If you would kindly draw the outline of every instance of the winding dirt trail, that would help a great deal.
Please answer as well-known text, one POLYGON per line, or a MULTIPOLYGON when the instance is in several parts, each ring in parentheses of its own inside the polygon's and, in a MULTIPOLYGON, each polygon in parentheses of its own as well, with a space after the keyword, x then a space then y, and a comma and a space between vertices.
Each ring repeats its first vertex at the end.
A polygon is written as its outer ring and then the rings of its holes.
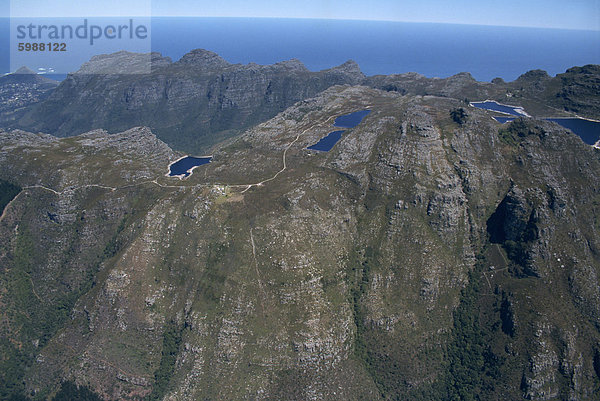
MULTIPOLYGON (((319 124, 314 124, 298 133, 293 141, 290 142, 283 152, 282 159, 283 167, 271 177, 255 183, 247 184, 199 184, 187 186, 185 185, 169 185, 159 183, 157 178, 140 182, 114 187, 98 184, 90 184, 65 188, 61 192, 40 184, 23 187, 21 192, 14 197, 5 207, 0 217, 0 221, 3 220, 9 208, 12 204, 24 191, 32 189, 40 189, 48 191, 58 196, 84 188, 90 188, 95 187, 109 190, 114 192, 121 189, 130 188, 147 184, 153 184, 162 188, 180 189, 185 188, 194 188, 220 185, 232 188, 245 188, 239 193, 242 194, 254 187, 258 187, 262 186, 266 183, 274 180, 287 169, 287 152, 300 138, 304 134, 309 130, 313 129, 322 124, 324 125, 330 123, 331 120, 336 118, 335 114, 319 124)), ((370 105, 365 108, 369 109, 373 106, 370 105)))
MULTIPOLYGON (((295 142, 297 142, 301 135, 305 133, 309 129, 307 128, 297 135, 295 139, 286 147, 283 153, 282 159, 283 161, 283 165, 282 169, 275 173, 272 177, 259 182, 258 183, 242 185, 235 185, 236 186, 247 186, 241 193, 243 193, 255 186, 261 186, 265 183, 276 179, 281 173, 285 171, 287 167, 286 160, 287 151, 293 146, 295 142)), ((230 185, 231 188, 233 185, 230 185)))

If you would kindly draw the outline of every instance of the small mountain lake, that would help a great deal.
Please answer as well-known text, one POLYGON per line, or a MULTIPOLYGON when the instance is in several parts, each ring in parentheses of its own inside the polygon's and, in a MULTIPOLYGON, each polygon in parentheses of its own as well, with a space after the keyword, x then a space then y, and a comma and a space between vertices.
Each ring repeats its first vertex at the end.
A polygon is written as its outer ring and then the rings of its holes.
POLYGON ((372 111, 370 110, 362 110, 338 117, 335 119, 334 126, 344 128, 353 128, 357 126, 363 119, 366 116, 372 111))
MULTIPOLYGON (((372 110, 362 110, 359 111, 340 116, 336 118, 333 124, 334 127, 347 128, 354 128, 363 120, 365 116, 369 114, 372 110)), ((306 149, 326 152, 330 151, 333 147, 341 138, 345 130, 331 131, 327 136, 322 138, 315 144, 308 147, 306 149)))
POLYGON ((313 145, 308 147, 307 149, 314 150, 322 151, 326 152, 332 149, 335 144, 340 140, 342 135, 346 131, 342 130, 337 131, 333 131, 313 145))
POLYGON ((470 105, 477 108, 495 111, 500 113, 512 115, 517 116, 529 116, 525 112, 523 108, 519 106, 515 106, 505 105, 492 101, 487 100, 483 102, 471 102, 470 105))
MULTIPOLYGON (((580 118, 544 118, 544 120, 555 122, 564 127, 570 130, 581 138, 586 144, 593 145, 600 139, 600 122, 588 120, 580 118)), ((528 116, 522 107, 516 106, 503 105, 493 101, 487 100, 483 102, 471 102, 470 105, 482 109, 494 111, 519 117, 528 116)), ((517 117, 499 117, 493 116, 495 120, 503 124, 514 120, 517 117)))
POLYGON ((555 122, 577 134, 586 144, 593 145, 600 139, 600 122, 577 118, 548 118, 546 120, 555 122))
POLYGON ((180 176, 180 178, 185 178, 192 174, 193 168, 209 163, 213 157, 197 157, 187 156, 180 159, 169 165, 169 172, 168 176, 180 176))
MULTIPOLYGON (((554 122, 570 130, 581 138, 587 145, 594 145, 600 138, 600 122, 593 121, 580 118, 546 118, 545 120, 554 122)), ((503 124, 514 120, 514 117, 493 117, 499 122, 503 124)))

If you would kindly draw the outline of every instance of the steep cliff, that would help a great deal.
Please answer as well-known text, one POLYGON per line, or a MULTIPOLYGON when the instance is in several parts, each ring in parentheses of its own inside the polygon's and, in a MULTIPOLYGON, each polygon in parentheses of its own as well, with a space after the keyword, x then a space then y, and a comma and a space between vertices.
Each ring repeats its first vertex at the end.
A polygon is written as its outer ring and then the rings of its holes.
POLYGON ((71 74, 53 91, 45 86, 24 102, 7 97, 6 112, 0 115, 0 126, 49 133, 60 137, 77 135, 93 129, 104 129, 112 133, 123 131, 133 126, 149 126, 160 139, 176 149, 193 153, 204 153, 217 143, 240 134, 243 130, 265 121, 297 102, 314 96, 333 85, 347 84, 354 85, 360 84, 383 90, 413 95, 431 95, 471 101, 491 99, 525 108, 530 115, 538 117, 567 117, 575 115, 599 119, 598 96, 600 77, 600 66, 575 67, 553 78, 541 70, 529 71, 511 83, 498 78, 490 82, 478 82, 469 73, 463 72, 447 78, 429 78, 413 73, 365 77, 356 63, 351 61, 330 69, 316 72, 309 71, 299 60, 293 59, 272 65, 231 64, 213 52, 197 48, 175 62, 157 53, 140 54, 123 51, 94 57, 76 72, 71 74), (149 64, 152 72, 147 74, 149 64))
POLYGON ((21 188, 0 219, 0 311, 4 392, 22 391, 39 399, 49 397, 65 379, 89 386, 105 399, 221 400, 238 399, 358 400, 363 399, 590 399, 599 392, 600 314, 599 266, 600 158, 598 151, 553 123, 522 119, 504 128, 482 110, 470 109, 462 125, 454 122, 448 112, 462 104, 457 100, 432 96, 407 96, 366 87, 334 86, 315 98, 303 101, 215 149, 213 162, 197 168, 187 180, 165 177, 168 163, 178 156, 144 127, 114 136, 101 131, 63 139, 16 131, 0 133, 0 178, 21 188), (330 131, 336 116, 363 109, 372 110, 359 126, 348 130, 329 153, 305 150, 330 131))
POLYGON ((254 64, 242 65, 229 63, 216 54, 206 50, 199 49, 190 52, 174 63, 156 53, 151 56, 124 52, 94 57, 78 71, 68 75, 47 101, 31 109, 18 124, 20 128, 49 133, 60 137, 76 135, 94 129, 105 129, 111 132, 118 132, 137 125, 149 126, 157 136, 175 148, 184 148, 192 152, 204 151, 216 143, 260 122, 267 120, 296 102, 312 96, 335 84, 356 84, 365 77, 355 63, 349 62, 335 68, 318 72, 310 72, 298 59, 265 66, 254 64), (148 62, 152 65, 152 74, 141 74, 148 62))

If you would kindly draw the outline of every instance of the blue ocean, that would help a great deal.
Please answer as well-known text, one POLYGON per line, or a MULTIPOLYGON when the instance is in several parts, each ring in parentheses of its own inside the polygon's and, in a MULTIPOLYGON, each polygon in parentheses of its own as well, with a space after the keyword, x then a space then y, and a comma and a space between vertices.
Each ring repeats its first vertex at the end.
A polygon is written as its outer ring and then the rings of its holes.
MULTIPOLYGON (((334 67, 350 59, 357 62, 366 75, 418 72, 428 77, 446 77, 468 70, 477 80, 489 81, 498 76, 508 81, 531 69, 543 69, 553 76, 575 65, 600 64, 600 32, 590 31, 441 24, 334 20, 162 17, 151 19, 151 49, 176 60, 192 49, 203 48, 216 52, 231 63, 248 63, 269 64, 297 57, 312 71, 334 67)), ((1 49, 9 49, 9 19, 2 19, 0 26, 1 49)), ((74 71, 90 57, 84 54, 74 54, 69 59, 69 68, 74 71)), ((0 61, 0 71, 9 72, 9 50, 3 50, 0 61)), ((41 66, 27 66, 35 70, 41 66)))

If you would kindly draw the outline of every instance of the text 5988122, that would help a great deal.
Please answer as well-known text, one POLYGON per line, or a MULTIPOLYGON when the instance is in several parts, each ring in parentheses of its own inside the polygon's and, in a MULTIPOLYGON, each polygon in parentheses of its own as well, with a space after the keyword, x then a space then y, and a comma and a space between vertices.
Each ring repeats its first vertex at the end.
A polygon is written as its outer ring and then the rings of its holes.
POLYGON ((53 52, 62 52, 67 51, 66 43, 50 42, 46 43, 42 42, 43 43, 20 42, 17 47, 18 51, 35 52, 46 52, 44 51, 53 52))

